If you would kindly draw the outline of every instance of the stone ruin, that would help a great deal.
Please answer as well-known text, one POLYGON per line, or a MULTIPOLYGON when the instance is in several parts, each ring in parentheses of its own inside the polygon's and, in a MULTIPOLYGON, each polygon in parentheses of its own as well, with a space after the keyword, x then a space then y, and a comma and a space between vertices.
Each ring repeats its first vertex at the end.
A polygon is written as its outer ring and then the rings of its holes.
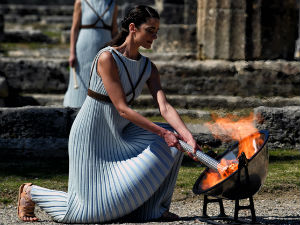
MULTIPOLYGON (((243 1, 227 0, 158 0, 132 1, 118 0, 119 20, 124 16, 126 10, 135 4, 148 4, 157 9, 161 17, 159 37, 154 43, 153 50, 143 52, 154 61, 158 67, 163 87, 169 97, 170 102, 184 112, 207 116, 207 112, 198 112, 201 108, 236 110, 251 108, 265 117, 263 124, 257 125, 261 128, 268 128, 271 134, 270 148, 299 148, 300 67, 299 56, 300 52, 299 5, 297 0, 286 1, 248 0, 243 1)), ((0 4, 0 104, 0 147, 2 155, 30 155, 61 156, 66 154, 68 133, 77 110, 61 107, 63 95, 66 90, 69 75, 67 58, 68 54, 69 31, 71 26, 74 0, 55 0, 51 1, 33 0, 2 0, 0 4), (13 43, 37 43, 42 46, 37 49, 25 49, 7 50, 2 47, 13 43), (43 47, 44 44, 53 46, 51 48, 43 47), (41 124, 47 124, 46 128, 41 124)), ((136 103, 137 107, 148 108, 153 115, 151 98, 145 89, 143 96, 136 103)), ((208 145, 217 146, 216 142, 203 131, 199 129, 194 135, 200 139, 206 136, 208 145)))

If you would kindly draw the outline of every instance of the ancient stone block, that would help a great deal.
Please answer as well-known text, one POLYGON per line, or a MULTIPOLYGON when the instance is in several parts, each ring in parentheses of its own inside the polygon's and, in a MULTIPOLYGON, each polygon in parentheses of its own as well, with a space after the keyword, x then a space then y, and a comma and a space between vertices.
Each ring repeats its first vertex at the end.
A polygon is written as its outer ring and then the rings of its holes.
POLYGON ((158 33, 159 39, 155 40, 153 46, 153 50, 157 52, 196 52, 196 27, 191 25, 161 25, 160 28, 159 35, 158 33))
POLYGON ((139 4, 148 5, 153 5, 155 4, 155 0, 130 0, 132 1, 124 0, 117 0, 117 2, 116 3, 121 6, 125 4, 136 5, 141 5, 139 4))
POLYGON ((4 18, 3 14, 0 13, 0 42, 3 41, 4 37, 4 18))
POLYGON ((49 1, 39 0, 1 0, 1 3, 4 4, 20 4, 29 5, 29 6, 34 4, 47 5, 56 5, 54 6, 61 5, 72 5, 74 4, 74 0, 53 0, 49 1))
POLYGON ((38 59, 40 60, 32 59, 16 59, 2 58, 0 61, 0 73, 4 74, 7 80, 8 86, 13 90, 17 92, 29 92, 50 93, 48 92, 57 93, 62 93, 66 91, 68 78, 68 62, 65 60, 49 60, 38 59))
POLYGON ((184 7, 184 24, 191 24, 195 25, 197 22, 197 0, 185 0, 184 7))
POLYGON ((197 37, 199 56, 200 59, 245 59, 245 27, 246 23, 245 10, 245 5, 240 2, 237 6, 231 0, 223 1, 214 1, 198 0, 198 8, 197 37))
POLYGON ((207 61, 191 62, 178 62, 163 64, 157 63, 158 68, 161 75, 162 86, 167 93, 178 94, 220 95, 243 96, 257 96, 264 97, 279 96, 286 97, 299 96, 300 83, 299 62, 292 63, 285 61, 266 61, 244 62, 246 61, 233 62, 218 60, 205 60, 207 61))
POLYGON ((0 155, 11 155, 15 157, 23 156, 46 158, 58 158, 67 156, 67 146, 70 129, 76 114, 77 110, 69 108, 49 107, 21 107, 17 108, 1 108, 0 111, 0 155))
POLYGON ((229 59, 237 60, 244 59, 245 59, 246 55, 245 51, 246 45, 246 32, 245 34, 246 29, 246 25, 244 21, 245 21, 246 15, 244 11, 242 10, 233 10, 231 16, 230 20, 232 21, 231 26, 230 44, 229 53, 229 59))
POLYGON ((0 98, 3 98, 8 97, 8 87, 7 83, 6 78, 0 75, 0 98))
MULTIPOLYGON (((21 107, 17 108, 0 108, 0 157, 36 157, 45 159, 50 158, 62 158, 67 157, 67 152, 68 138, 71 126, 78 111, 76 109, 60 107, 21 107)), ((273 108, 271 107, 259 107, 254 109, 254 114, 260 117, 256 125, 259 130, 264 129, 268 130, 270 134, 268 143, 268 147, 272 149, 285 148, 293 148, 295 149, 300 147, 300 106, 273 108)), ((222 143, 212 137, 209 131, 198 127, 194 135, 197 140, 208 145, 216 147, 220 147, 222 143)))
POLYGON ((257 127, 260 129, 265 129, 269 131, 270 135, 268 143, 269 147, 278 149, 279 148, 295 148, 299 149, 300 145, 300 106, 293 106, 278 108, 264 107, 262 106, 254 109, 254 113, 261 118, 257 123, 257 127))
POLYGON ((162 11, 160 13, 160 20, 161 24, 183 24, 184 22, 184 5, 169 4, 165 4, 162 11))
POLYGON ((183 0, 162 0, 163 3, 176 4, 183 4, 186 2, 183 0))
POLYGON ((11 31, 6 31, 4 37, 4 41, 7 42, 19 43, 30 42, 54 43, 58 41, 59 40, 55 40, 42 33, 41 31, 37 30, 32 30, 28 31, 22 30, 24 31, 16 30, 9 30, 11 31))
POLYGON ((298 19, 297 1, 270 1, 262 0, 261 9, 261 41, 262 43, 261 58, 276 59, 278 58, 293 59, 294 55, 294 51, 295 41, 297 38, 298 32, 297 17, 298 19))

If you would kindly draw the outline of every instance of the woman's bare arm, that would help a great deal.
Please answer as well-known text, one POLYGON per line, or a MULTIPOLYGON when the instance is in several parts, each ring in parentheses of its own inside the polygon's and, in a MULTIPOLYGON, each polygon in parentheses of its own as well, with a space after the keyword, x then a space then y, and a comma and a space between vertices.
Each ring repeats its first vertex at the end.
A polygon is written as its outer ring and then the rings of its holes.
POLYGON ((158 104, 160 112, 163 117, 180 135, 183 139, 185 141, 193 147, 195 151, 200 146, 197 146, 196 142, 193 137, 190 131, 189 131, 177 112, 168 102, 164 93, 161 87, 160 78, 156 67, 152 62, 152 72, 147 84, 152 95, 157 104, 158 104))
POLYGON ((78 38, 79 30, 80 32, 81 18, 81 2, 80 0, 76 0, 74 4, 74 7, 72 25, 70 35, 70 48, 69 65, 72 67, 74 67, 76 59, 76 43, 78 38))
POLYGON ((179 136, 157 125, 146 118, 140 114, 130 108, 127 104, 125 94, 122 87, 118 72, 117 66, 115 61, 110 52, 105 52, 100 55, 98 62, 97 71, 101 77, 105 88, 112 102, 122 117, 127 119, 133 123, 164 138, 169 147, 174 146, 180 149, 180 146, 177 139, 179 136))

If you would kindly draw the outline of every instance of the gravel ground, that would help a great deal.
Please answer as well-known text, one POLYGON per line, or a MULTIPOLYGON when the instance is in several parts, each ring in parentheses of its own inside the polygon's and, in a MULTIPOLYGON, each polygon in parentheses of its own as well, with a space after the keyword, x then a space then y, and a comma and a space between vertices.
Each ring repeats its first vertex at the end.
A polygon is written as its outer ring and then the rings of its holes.
MULTIPOLYGON (((286 196, 279 195, 277 196, 273 196, 269 194, 254 196, 254 202, 257 219, 258 224, 300 224, 300 198, 299 191, 287 194, 286 196)), ((138 225, 147 224, 155 225, 162 224, 208 224, 205 222, 201 222, 202 209, 203 205, 203 196, 195 196, 193 197, 179 201, 175 201, 172 203, 170 211, 177 214, 182 218, 178 221, 166 222, 129 223, 127 222, 121 223, 110 223, 113 224, 120 224, 129 225, 140 224, 138 225)), ((27 225, 29 224, 22 222, 17 219, 16 209, 16 205, 9 205, 5 206, 3 204, 0 208, 0 225, 10 225, 14 224, 27 225)), ((59 224, 52 221, 51 218, 38 208, 36 210, 36 215, 42 220, 34 225, 50 225, 59 224)), ((229 216, 233 216, 234 208, 234 201, 226 200, 224 201, 225 213, 229 216)), ((219 212, 218 204, 217 206, 216 203, 211 203, 208 208, 207 215, 213 216, 217 216, 219 212)), ((252 216, 248 210, 241 210, 239 213, 239 218, 250 221, 252 216)), ((247 200, 242 200, 240 205, 245 205, 249 204, 247 200)), ((219 221, 219 224, 226 224, 229 222, 223 221, 219 221)), ((230 223, 234 225, 238 223, 230 223)))

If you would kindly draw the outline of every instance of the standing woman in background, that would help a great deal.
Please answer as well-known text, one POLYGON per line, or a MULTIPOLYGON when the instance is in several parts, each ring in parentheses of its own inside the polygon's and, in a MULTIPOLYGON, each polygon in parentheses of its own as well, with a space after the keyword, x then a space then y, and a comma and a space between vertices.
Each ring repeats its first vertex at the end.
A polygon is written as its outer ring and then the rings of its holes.
POLYGON ((69 60, 70 72, 68 89, 65 95, 63 105, 69 107, 80 108, 86 98, 89 80, 89 75, 92 62, 99 49, 112 39, 117 33, 117 6, 114 0, 76 0, 74 5, 73 20, 70 36, 70 53, 69 60))

